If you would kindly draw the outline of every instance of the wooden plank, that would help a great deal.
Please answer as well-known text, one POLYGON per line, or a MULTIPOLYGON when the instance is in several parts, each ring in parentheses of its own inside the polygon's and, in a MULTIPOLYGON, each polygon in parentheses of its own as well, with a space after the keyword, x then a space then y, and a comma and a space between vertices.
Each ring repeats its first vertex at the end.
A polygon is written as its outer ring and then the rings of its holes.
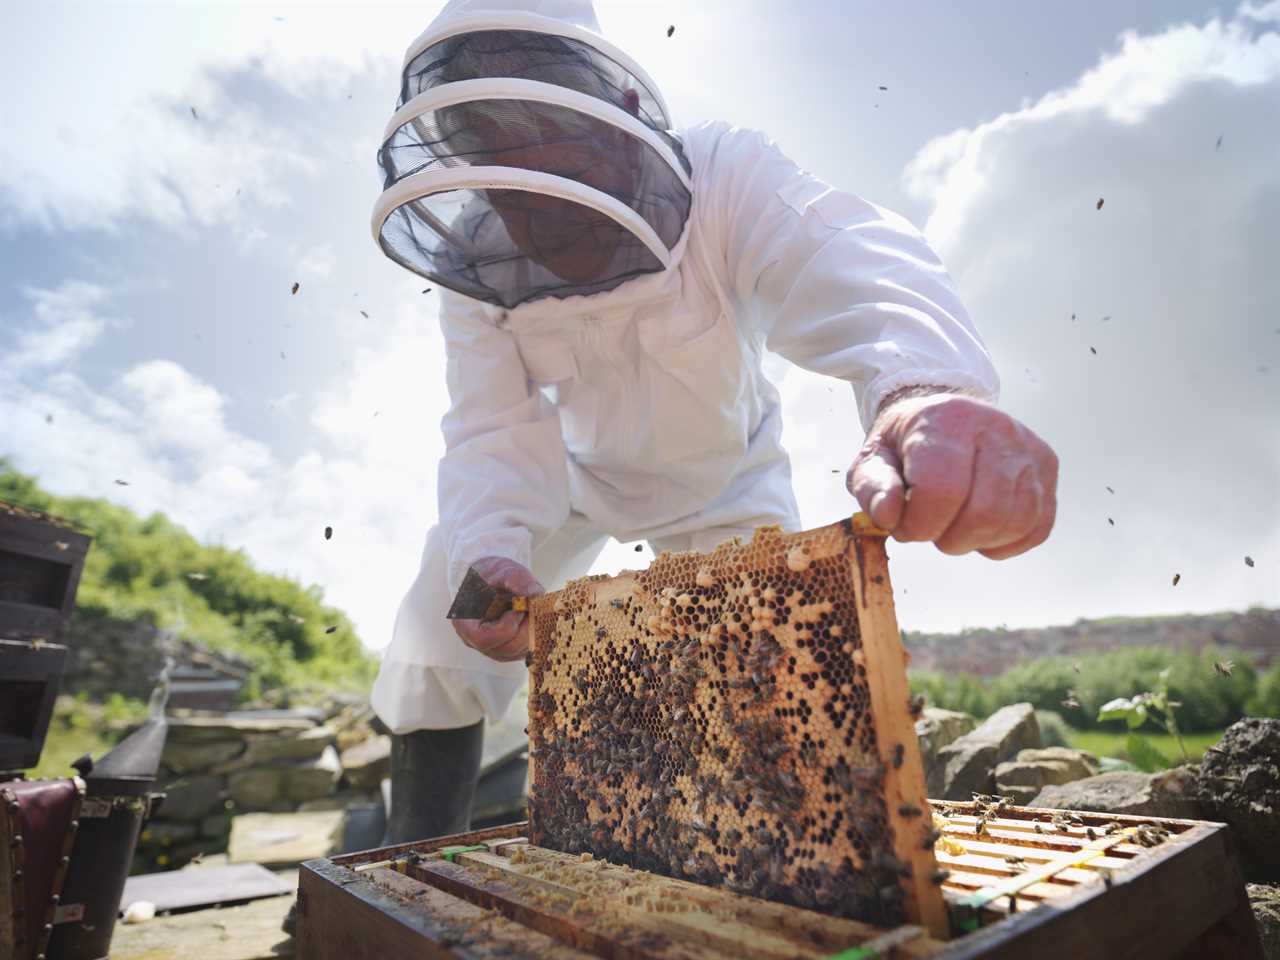
MULTIPOLYGON (((1157 826, 1175 834, 1203 826, 1207 821, 1152 817, 1143 815, 1110 814, 1078 810, 1063 810, 1051 808, 1008 806, 1001 812, 1005 815, 988 821, 1007 826, 1012 829, 1021 828, 1032 829, 1031 823, 1038 822, 1043 826, 1050 826, 1054 816, 1067 815, 1078 817, 1085 825, 1097 828, 1115 822, 1123 826, 1157 826)), ((929 803, 939 813, 952 819, 973 821, 977 819, 973 801, 952 801, 931 799, 929 803)))
MULTIPOLYGON (((977 873, 989 874, 988 883, 995 877, 1005 878, 1019 875, 1025 871, 1016 870, 1002 857, 982 856, 968 853, 961 855, 950 854, 940 850, 938 854, 938 862, 943 868, 954 871, 962 869, 977 873)), ((1066 886, 1097 881, 1101 875, 1078 868, 1065 868, 1054 874, 1054 880, 1066 886)), ((1037 866, 1048 861, 1042 860, 1038 862, 1028 861, 1028 866, 1037 866)))
POLYGON ((390 958, 460 958, 464 960, 496 960, 501 957, 527 957, 545 960, 562 956, 580 958, 584 955, 566 946, 498 918, 466 902, 416 883, 409 887, 392 878, 395 872, 376 868, 360 874, 322 859, 304 864, 301 869, 296 954, 309 960, 386 960, 390 958))
MULTIPOLYGON (((1105 836, 1101 831, 1095 830, 1095 837, 1090 837, 1082 830, 1079 834, 1053 833, 1046 832, 1038 834, 1033 831, 1008 829, 988 824, 980 834, 976 832, 976 819, 966 823, 958 823, 952 820, 951 825, 943 831, 945 835, 961 843, 978 842, 999 842, 1012 846, 1016 845, 1026 849, 1043 849, 1063 852, 1084 849, 1090 843, 1105 836)), ((1142 854, 1147 848, 1131 842, 1121 841, 1109 849, 1109 853, 1127 860, 1142 854)))
POLYGON ((1020 912, 953 942, 939 955, 946 960, 1025 960, 1076 960, 1095 957, 1119 960, 1161 960, 1171 957, 1234 910, 1243 894, 1239 869, 1228 849, 1223 825, 1206 825, 1209 834, 1193 843, 1168 843, 1150 850, 1113 875, 1111 886, 1089 883, 1054 901, 1051 909, 1036 909, 1020 912))
POLYGON ((315 863, 329 862, 341 866, 351 866, 399 857, 412 853, 426 855, 449 846, 461 846, 520 837, 528 833, 529 821, 519 821, 513 823, 475 831, 410 842, 338 856, 327 860, 309 861, 315 863))
MULTIPOLYGON (((969 854, 996 858, 1002 860, 1006 857, 1016 856, 1033 863, 1041 863, 1061 857, 1067 854, 1080 851, 1083 847, 1060 849, 1014 845, 968 839, 955 838, 969 854)), ((1104 855, 1090 860, 1089 867, 1103 867, 1107 869, 1119 869, 1127 866, 1132 862, 1132 858, 1120 858, 1104 855)), ((937 855, 940 863, 947 853, 939 848, 937 855)))
POLYGON ((585 960, 593 955, 576 949, 560 941, 516 923, 497 913, 452 896, 434 887, 418 882, 388 868, 375 868, 362 875, 370 883, 397 898, 414 905, 435 917, 447 919, 455 929, 458 943, 449 944, 457 955, 508 957, 534 957, 550 959, 585 960))
POLYGON ((885 545, 886 532, 873 527, 865 513, 852 517, 853 543, 849 558, 872 713, 876 722, 876 738, 885 772, 883 792, 890 811, 921 809, 925 813, 914 821, 901 816, 890 818, 895 825, 893 847, 897 859, 911 870, 904 883, 906 916, 926 927, 934 937, 947 938, 950 924, 942 894, 932 878, 936 867, 933 850, 925 848, 924 839, 931 829, 922 759, 910 709, 910 694, 906 674, 906 658, 894 610, 885 545))
POLYGON ((500 856, 481 853, 459 855, 458 860, 483 864, 493 869, 548 879, 557 885, 607 901, 607 909, 622 913, 662 906, 664 922, 683 928, 688 937, 740 956, 822 958, 847 947, 863 944, 883 935, 884 931, 869 925, 741 895, 728 891, 655 875, 595 860, 584 863, 574 856, 529 847, 519 855, 523 863, 514 862, 515 851, 508 849, 500 856))
MULTIPOLYGON (((726 888, 708 886, 611 865, 607 869, 611 876, 620 877, 622 881, 667 897, 685 899, 711 912, 732 917, 741 924, 763 928, 793 930, 815 945, 834 950, 878 934, 880 928, 858 921, 828 915, 736 893, 726 888)), ((571 855, 529 845, 522 853, 523 857, 533 862, 553 862, 571 866, 576 862, 579 867, 587 866, 571 855)), ((500 851, 506 858, 515 856, 515 850, 505 848, 500 851)))
POLYGON ((707 946, 682 940, 658 917, 649 922, 639 922, 633 915, 615 916, 603 909, 599 901, 588 894, 554 889, 554 885, 537 882, 527 877, 487 874, 472 865, 430 860, 408 865, 407 875, 474 904, 498 911, 511 919, 580 949, 616 960, 649 960, 668 957, 678 960, 724 960, 728 955, 707 946))

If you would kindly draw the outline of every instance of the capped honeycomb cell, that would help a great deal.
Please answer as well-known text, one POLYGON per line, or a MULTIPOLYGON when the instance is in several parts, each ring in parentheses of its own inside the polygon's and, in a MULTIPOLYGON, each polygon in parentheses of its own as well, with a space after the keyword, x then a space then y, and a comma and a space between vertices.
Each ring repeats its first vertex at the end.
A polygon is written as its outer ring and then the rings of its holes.
POLYGON ((860 516, 816 530, 786 535, 777 527, 760 528, 746 545, 736 538, 708 553, 662 553, 646 570, 583 578, 531 602, 530 719, 530 839, 534 843, 833 914, 889 925, 910 921, 946 928, 928 829, 916 812, 926 806, 923 777, 884 556, 884 535, 860 516))

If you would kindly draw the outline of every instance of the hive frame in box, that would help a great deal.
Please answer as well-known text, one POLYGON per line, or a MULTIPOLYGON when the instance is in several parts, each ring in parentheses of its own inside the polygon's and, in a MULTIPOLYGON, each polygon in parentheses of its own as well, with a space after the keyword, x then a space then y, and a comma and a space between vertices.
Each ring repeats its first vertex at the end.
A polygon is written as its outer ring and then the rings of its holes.
POLYGON ((68 648, 57 644, 37 644, 0 639, 0 780, 5 775, 38 766, 68 655, 68 648))
POLYGON ((29 639, 56 642, 73 607, 79 580, 92 538, 72 528, 69 522, 0 500, 0 638, 15 640, 29 639))
MULTIPOLYGON (((898 960, 928 956, 936 960, 1078 960, 1085 957, 1125 957, 1129 960, 1195 960, 1212 957, 1264 960, 1259 938, 1227 827, 1219 823, 1074 812, 1082 825, 1037 833, 1035 823, 1047 826, 1058 811, 1009 807, 987 823, 995 841, 1019 849, 1026 857, 1051 858, 1114 820, 1125 828, 1159 828, 1172 836, 1151 848, 1121 843, 1110 852, 1121 863, 1102 873, 1098 865, 1060 876, 1061 891, 1043 905, 1031 895, 1014 914, 1002 903, 980 912, 981 928, 944 942, 914 924, 887 930, 852 921, 534 847, 526 842, 528 822, 303 863, 299 877, 298 954, 311 960, 372 960, 395 956, 578 958, 593 955, 649 960, 670 957, 698 960, 820 960, 838 955, 898 960)), ((977 804, 934 803, 947 818, 944 834, 965 849, 950 858, 972 857, 969 866, 996 881, 1011 872, 991 840, 976 837, 977 804)), ((942 887, 953 908, 973 893, 974 880, 961 870, 942 887)))
POLYGON ((935 874, 922 766, 887 567, 883 532, 861 514, 823 528, 788 534, 775 527, 759 528, 750 542, 728 541, 709 553, 661 554, 646 571, 584 578, 530 602, 530 839, 539 846, 597 856, 671 876, 882 925, 915 922, 941 936, 947 917, 935 874))

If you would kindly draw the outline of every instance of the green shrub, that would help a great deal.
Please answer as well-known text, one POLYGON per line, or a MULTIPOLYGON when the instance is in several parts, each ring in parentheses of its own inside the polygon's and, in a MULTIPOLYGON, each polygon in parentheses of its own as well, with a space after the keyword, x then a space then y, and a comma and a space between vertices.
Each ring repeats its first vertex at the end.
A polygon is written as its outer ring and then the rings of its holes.
POLYGON ((325 605, 320 587, 303 585, 290 578, 256 571, 244 551, 202 544, 162 514, 142 518, 127 509, 100 499, 54 497, 41 489, 33 478, 16 471, 0 456, 0 498, 74 521, 94 538, 84 566, 76 601, 76 617, 108 616, 129 620, 144 619, 161 628, 172 629, 212 650, 232 654, 250 663, 255 671, 245 689, 260 694, 272 689, 346 688, 360 691, 372 685, 378 660, 364 649, 351 623, 341 611, 325 605))
POLYGON ((924 694, 930 705, 966 711, 983 718, 1004 704, 1027 701, 1036 709, 1057 712, 1070 727, 1080 730, 1100 728, 1097 711, 1107 702, 1156 688, 1161 671, 1169 667, 1168 683, 1171 698, 1179 703, 1178 721, 1183 732, 1220 730, 1249 712, 1258 715, 1280 715, 1280 670, 1273 666, 1261 682, 1245 654, 1230 649, 1207 648, 1199 654, 1190 651, 1151 647, 1129 647, 1092 655, 1050 657, 1018 664, 995 678, 982 678, 964 674, 911 673, 912 692, 924 694), (1230 676, 1217 671, 1213 664, 1228 660, 1233 662, 1230 676))

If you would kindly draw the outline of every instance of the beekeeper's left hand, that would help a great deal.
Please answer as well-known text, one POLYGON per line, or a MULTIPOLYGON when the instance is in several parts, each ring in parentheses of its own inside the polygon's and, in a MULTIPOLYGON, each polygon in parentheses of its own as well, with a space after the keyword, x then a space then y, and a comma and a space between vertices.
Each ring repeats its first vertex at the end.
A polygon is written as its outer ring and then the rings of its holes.
POLYGON ((956 555, 974 551, 995 560, 1016 556, 1044 542, 1055 521, 1058 459, 1053 450, 1030 429, 989 403, 958 394, 938 393, 892 400, 882 407, 846 477, 846 485, 875 524, 891 532, 898 541, 933 541, 941 552, 956 555))

